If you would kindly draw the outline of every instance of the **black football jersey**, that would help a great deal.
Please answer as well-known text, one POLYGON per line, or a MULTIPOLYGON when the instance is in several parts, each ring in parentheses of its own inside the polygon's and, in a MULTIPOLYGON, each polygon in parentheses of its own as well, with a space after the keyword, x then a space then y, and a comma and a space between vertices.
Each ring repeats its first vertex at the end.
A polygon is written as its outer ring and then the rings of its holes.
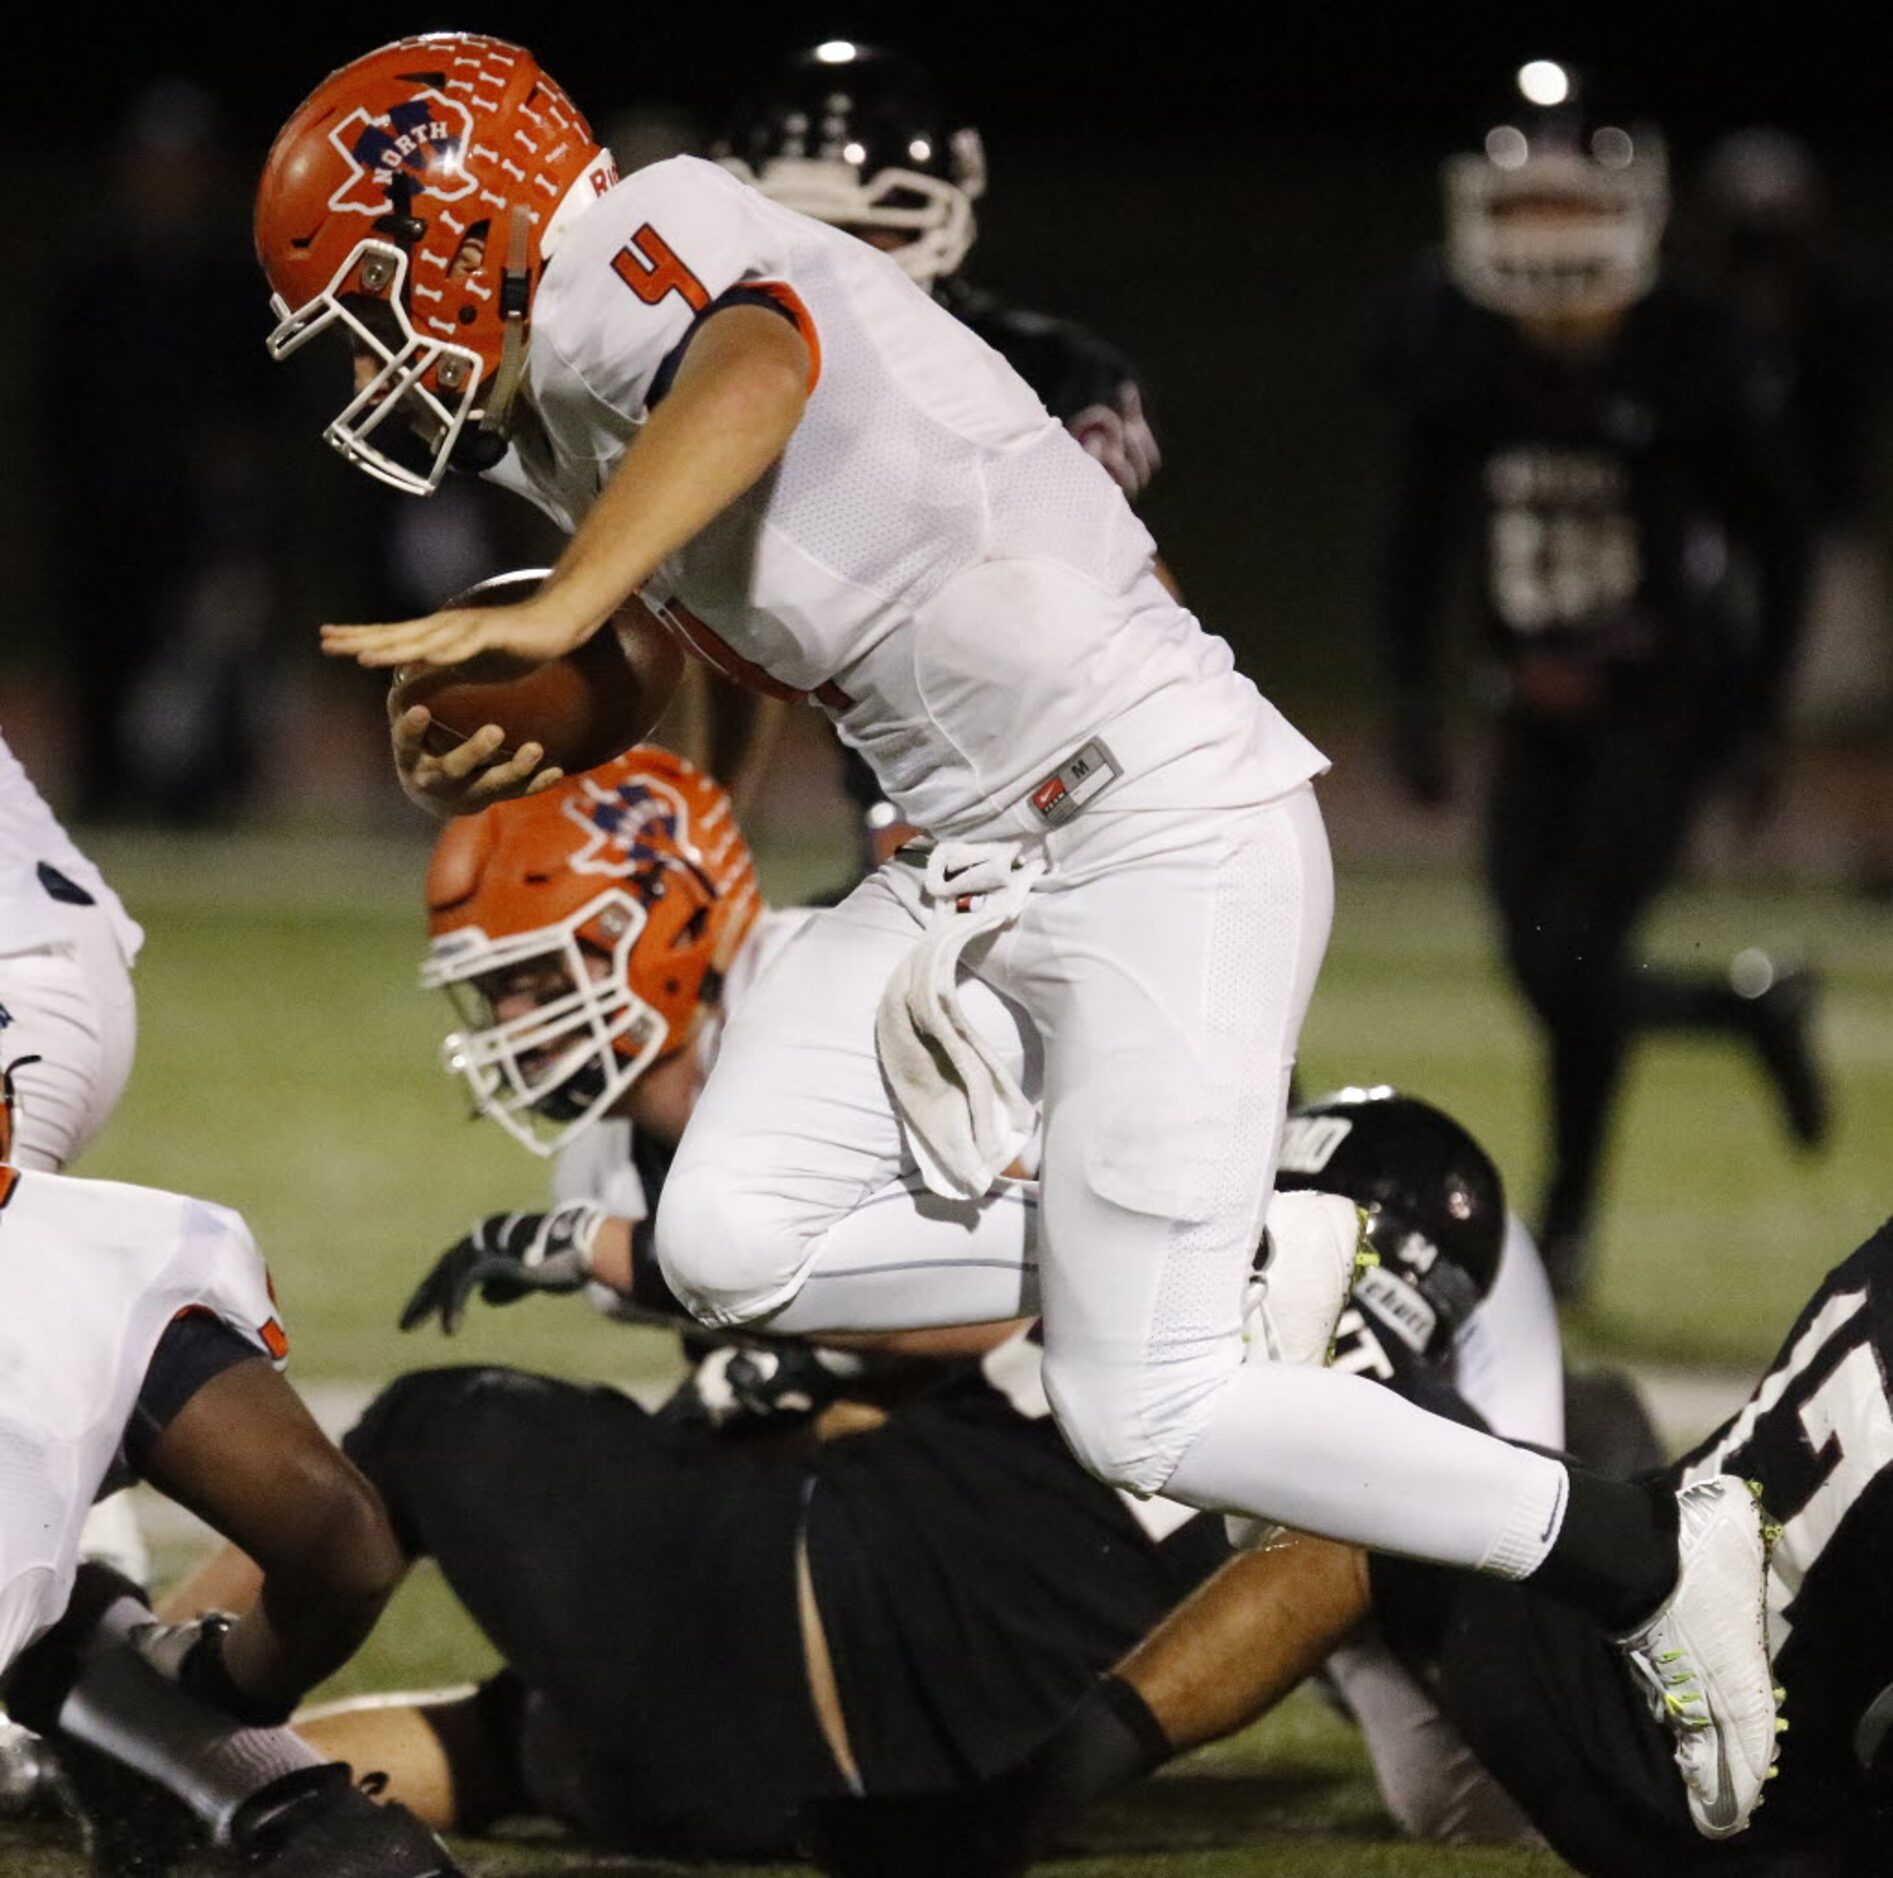
POLYGON ((1408 692, 1425 690, 1435 674, 1445 580, 1463 545, 1472 547, 1489 642, 1503 659, 1537 651, 1600 664, 1697 672, 1739 656, 1770 695, 1780 681, 1799 623, 1807 560, 1807 502, 1779 414, 1779 384, 1720 305, 1664 284, 1636 303, 1597 353, 1574 359, 1530 344, 1517 323, 1477 306, 1431 267, 1406 294, 1381 357, 1382 377, 1401 414, 1400 458, 1385 557, 1382 614, 1397 682, 1408 692), (1754 618, 1738 626, 1730 570, 1737 555, 1754 571, 1754 618))
POLYGON ((990 292, 955 275, 935 284, 934 299, 1001 355, 1036 393, 1049 412, 1077 436, 1133 498, 1142 493, 1158 466, 1158 456, 1135 367, 1122 351, 1076 323, 1006 305, 990 292))
POLYGON ((1792 1329, 1779 1357, 1737 1416, 1663 1477, 1672 1483, 1728 1472, 1756 1482, 1769 1517, 1781 1525, 1769 1574, 1770 1644, 1789 1728, 1782 1738, 1778 1773, 1747 1830, 1728 1841, 1708 1842, 1692 1829, 1668 1740, 1614 1645, 1589 1621, 1531 1588, 1399 1560, 1375 1559, 1372 1582, 1382 1628, 1499 1782, 1575 1869, 1604 1878, 1835 1878, 1893 1870, 1889 1807, 1893 1717, 1893 1400, 1893 1224, 1829 1275, 1792 1329))
POLYGON ((1772 1553, 1769 1578, 1769 1641, 1789 1723, 1765 1816, 1772 1829, 1823 1827, 1838 1810, 1876 1810, 1893 1795, 1893 1221, 1826 1278, 1797 1321, 1774 1364, 1741 1412, 1680 1467, 1683 1479, 1732 1472, 1758 1483, 1765 1510, 1782 1527, 1772 1553))

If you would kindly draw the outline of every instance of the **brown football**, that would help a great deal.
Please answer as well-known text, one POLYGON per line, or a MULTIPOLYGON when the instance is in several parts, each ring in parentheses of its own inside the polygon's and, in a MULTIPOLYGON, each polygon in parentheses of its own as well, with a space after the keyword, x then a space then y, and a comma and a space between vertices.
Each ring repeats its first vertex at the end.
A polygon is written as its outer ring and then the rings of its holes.
MULTIPOLYGON (((683 653, 668 630, 635 597, 585 643, 559 659, 538 663, 505 653, 489 652, 452 666, 410 665, 396 672, 393 703, 397 710, 424 704, 433 717, 424 744, 431 753, 442 756, 489 723, 506 732, 501 754, 509 756, 527 741, 541 744, 547 761, 572 775, 599 766, 647 737, 671 699, 682 672, 683 653)), ((532 574, 501 576, 455 599, 455 605, 503 604, 527 597, 543 576, 532 574)))

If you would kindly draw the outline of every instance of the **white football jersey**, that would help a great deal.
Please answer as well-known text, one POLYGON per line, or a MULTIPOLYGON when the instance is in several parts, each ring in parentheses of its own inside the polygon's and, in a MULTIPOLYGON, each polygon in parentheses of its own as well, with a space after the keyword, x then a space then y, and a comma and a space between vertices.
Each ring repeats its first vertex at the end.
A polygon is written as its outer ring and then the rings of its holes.
POLYGON ((165 1329, 182 1311, 208 1309, 277 1362, 287 1353, 264 1263, 242 1218, 227 1209, 173 1194, 121 1184, 0 1167, 0 1633, 0 1646, 9 1656, 58 1615, 69 1596, 84 1517, 113 1466, 153 1353, 165 1329))
POLYGON ((664 388, 698 319, 731 294, 762 296, 791 315, 809 342, 815 380, 808 408, 781 460, 750 492, 665 564, 647 588, 706 660, 759 689, 822 703, 909 820, 936 833, 971 833, 1011 806, 1099 733, 1135 754, 1125 767, 1158 781, 1138 794, 1144 806, 1230 807, 1283 794, 1325 762, 1234 669, 1233 658, 1154 578, 1152 540, 1107 472, 1057 423, 1007 363, 867 243, 771 202, 716 165, 682 156, 634 172, 580 216, 560 242, 535 295, 523 414, 512 452, 492 474, 570 529, 580 523, 664 388))
POLYGON ((47 867, 97 904, 111 923, 128 962, 135 957, 144 937, 98 871, 74 844, 0 736, 0 954, 24 951, 64 940, 80 907, 55 897, 41 871, 47 867))

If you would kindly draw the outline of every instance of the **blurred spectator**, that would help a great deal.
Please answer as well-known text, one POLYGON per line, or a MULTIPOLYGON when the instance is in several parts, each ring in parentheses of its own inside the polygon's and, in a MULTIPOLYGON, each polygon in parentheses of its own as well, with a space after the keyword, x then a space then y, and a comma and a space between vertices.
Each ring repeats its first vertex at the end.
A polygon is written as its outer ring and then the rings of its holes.
POLYGON ((75 230, 74 264, 57 286, 40 393, 53 485, 53 544, 79 719, 81 814, 193 821, 221 814, 241 796, 254 769, 259 662, 273 597, 268 547, 270 478, 261 472, 261 442, 275 396, 261 342, 265 313, 250 256, 243 191, 228 170, 213 100, 194 84, 155 84, 135 104, 121 129, 96 220, 75 230))
POLYGON ((1893 895, 1893 632, 1889 625, 1885 562, 1876 507, 1884 432, 1887 321, 1893 313, 1893 292, 1836 239, 1820 167, 1806 144, 1779 129, 1748 129, 1725 137, 1707 155, 1681 248, 1761 346, 1807 464, 1818 529, 1806 639, 1795 696, 1797 727, 1827 748, 1853 866, 1864 886, 1893 895))

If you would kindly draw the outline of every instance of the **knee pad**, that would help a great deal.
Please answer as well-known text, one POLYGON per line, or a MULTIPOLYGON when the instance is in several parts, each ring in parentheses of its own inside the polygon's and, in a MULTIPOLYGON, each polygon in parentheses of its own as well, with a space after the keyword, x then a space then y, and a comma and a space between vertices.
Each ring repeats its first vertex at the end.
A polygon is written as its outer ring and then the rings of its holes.
POLYGON ((800 1287, 819 1241, 798 1226, 778 1197, 745 1191, 728 1173, 704 1162, 674 1170, 665 1184, 656 1221, 655 1242, 660 1271, 674 1296, 702 1322, 719 1326, 750 1322, 784 1306, 800 1287))
POLYGON ((1144 1496, 1158 1491, 1175 1467, 1175 1455, 1157 1452, 1145 1416, 1139 1409, 1136 1375, 1095 1364, 1055 1358, 1048 1351, 1043 1368, 1044 1388, 1062 1437, 1080 1464, 1104 1484, 1144 1496))

